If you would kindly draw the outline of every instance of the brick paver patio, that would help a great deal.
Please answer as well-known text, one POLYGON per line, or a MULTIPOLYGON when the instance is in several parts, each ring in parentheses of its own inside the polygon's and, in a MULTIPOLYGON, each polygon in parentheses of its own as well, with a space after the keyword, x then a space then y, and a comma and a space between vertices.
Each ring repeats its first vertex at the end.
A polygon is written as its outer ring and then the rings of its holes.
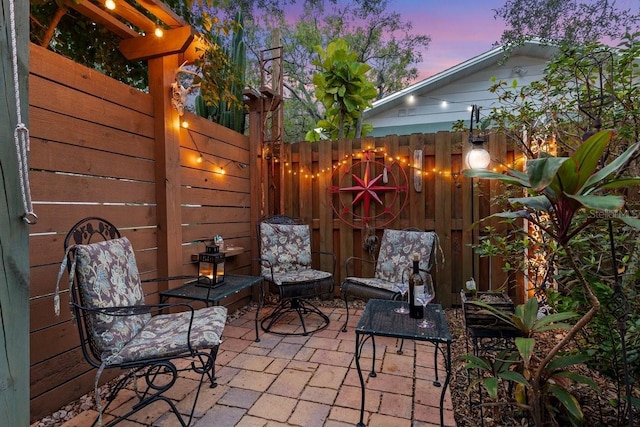
MULTIPOLYGON (((361 390, 354 359, 355 339, 354 327, 362 312, 351 313, 349 329, 345 333, 340 331, 346 312, 344 308, 322 308, 332 321, 327 328, 309 336, 283 336, 261 333, 261 342, 255 342, 254 317, 256 312, 250 310, 226 325, 216 365, 219 386, 212 389, 204 386, 199 397, 193 427, 256 426, 354 426, 359 420, 361 390)), ((439 401, 441 389, 432 385, 434 345, 405 341, 403 355, 397 354, 396 339, 376 337, 376 378, 368 378, 372 354, 371 339, 365 344, 361 361, 366 380, 365 424, 372 427, 407 426, 439 426, 439 401)), ((164 402, 156 402, 135 415, 132 421, 124 421, 121 426, 180 426, 164 402)), ((175 400, 181 412, 188 413, 197 383, 185 374, 173 388, 169 397, 175 400)), ((90 425, 97 413, 91 409, 66 422, 63 427, 84 427, 90 425)), ((447 426, 455 426, 451 398, 448 390, 445 399, 445 422, 447 426)), ((105 421, 111 419, 110 414, 119 413, 127 399, 133 398, 133 391, 125 390, 127 394, 119 399, 121 405, 111 408, 104 416, 105 421)), ((441 375, 445 375, 443 363, 439 364, 441 375)), ((291 317, 291 325, 297 324, 299 319, 291 317)))

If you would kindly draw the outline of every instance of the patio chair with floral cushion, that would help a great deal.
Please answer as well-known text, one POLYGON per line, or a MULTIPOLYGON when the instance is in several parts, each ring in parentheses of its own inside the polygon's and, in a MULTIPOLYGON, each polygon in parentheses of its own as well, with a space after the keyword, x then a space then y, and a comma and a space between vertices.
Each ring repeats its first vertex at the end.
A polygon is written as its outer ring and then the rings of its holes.
POLYGON ((341 331, 346 332, 346 328, 349 318, 349 298, 355 297, 367 300, 371 298, 380 299, 398 299, 400 295, 398 284, 406 283, 411 272, 413 254, 417 252, 420 259, 419 266, 421 273, 425 276, 429 275, 436 257, 435 251, 438 246, 438 237, 436 233, 414 229, 398 230, 384 229, 376 262, 358 257, 351 257, 346 260, 346 276, 341 285, 341 290, 347 310, 346 319, 341 331), (356 277, 356 266, 362 267, 364 263, 374 265, 374 277, 356 277))
POLYGON ((261 324, 264 331, 284 335, 307 335, 327 327, 330 319, 308 299, 329 295, 333 292, 336 258, 333 253, 321 251, 311 252, 311 239, 309 226, 298 219, 283 215, 276 215, 264 218, 258 222, 257 227, 260 258, 259 260, 262 277, 276 288, 279 296, 279 303, 271 314, 262 319, 261 324), (300 323, 299 327, 293 327, 290 323, 285 326, 276 327, 279 320, 286 319, 289 314, 297 315, 300 323), (331 271, 324 271, 313 267, 313 261, 319 262, 321 257, 325 257, 331 266, 331 271), (305 319, 311 316, 315 317, 313 325, 309 326, 305 319))
MULTIPOLYGON (((227 308, 218 306, 194 310, 189 304, 146 304, 133 249, 129 240, 121 235, 115 226, 104 219, 92 217, 78 222, 67 235, 64 243, 66 255, 61 267, 58 281, 66 267, 69 273, 70 304, 78 329, 82 351, 87 362, 97 369, 95 380, 96 398, 99 415, 96 421, 101 426, 103 414, 122 389, 132 382, 138 399, 126 413, 111 420, 109 426, 116 424, 152 403, 162 400, 168 404, 182 426, 190 425, 202 384, 206 378, 212 388, 216 386, 214 364, 227 316, 227 308), (188 370, 194 372, 199 380, 188 419, 183 419, 174 402, 164 394, 178 381, 178 372, 188 370), (98 382, 104 369, 123 369, 125 373, 112 388, 104 408, 97 392, 98 382)), ((56 285, 56 314, 60 313, 58 290, 56 285)))

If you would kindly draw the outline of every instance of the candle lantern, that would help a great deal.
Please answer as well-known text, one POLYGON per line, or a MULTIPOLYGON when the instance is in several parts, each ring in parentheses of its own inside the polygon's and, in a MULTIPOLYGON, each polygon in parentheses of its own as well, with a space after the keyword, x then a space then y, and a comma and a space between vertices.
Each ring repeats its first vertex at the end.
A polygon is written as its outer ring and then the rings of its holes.
POLYGON ((214 287, 223 284, 224 280, 224 270, 225 254, 219 252, 219 246, 216 245, 206 246, 206 251, 198 254, 198 285, 214 287))

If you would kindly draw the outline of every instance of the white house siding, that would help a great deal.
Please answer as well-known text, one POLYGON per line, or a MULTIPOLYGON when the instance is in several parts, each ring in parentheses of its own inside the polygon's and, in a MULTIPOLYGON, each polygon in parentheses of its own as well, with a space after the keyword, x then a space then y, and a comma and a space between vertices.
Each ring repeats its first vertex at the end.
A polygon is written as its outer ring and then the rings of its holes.
POLYGON ((500 63, 503 58, 501 53, 495 53, 489 57, 480 56, 422 81, 375 103, 373 108, 366 111, 364 115, 366 122, 373 125, 371 136, 404 135, 415 133, 429 133, 445 130, 451 130, 453 123, 459 120, 464 120, 468 123, 470 116, 470 105, 475 104, 481 106, 481 112, 487 113, 493 107, 498 105, 496 96, 489 92, 492 77, 511 83, 515 79, 520 87, 541 78, 548 59, 543 56, 531 56, 519 54, 513 54, 506 63, 500 63))

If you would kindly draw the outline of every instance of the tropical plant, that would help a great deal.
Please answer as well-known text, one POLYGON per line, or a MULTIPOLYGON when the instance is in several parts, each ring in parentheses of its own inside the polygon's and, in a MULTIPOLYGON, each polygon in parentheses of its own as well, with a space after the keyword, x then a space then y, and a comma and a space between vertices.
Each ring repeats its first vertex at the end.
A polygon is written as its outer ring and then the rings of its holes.
POLYGON ((243 92, 245 87, 246 65, 246 46, 244 40, 244 22, 242 13, 238 12, 232 22, 228 25, 233 33, 229 45, 226 47, 215 20, 206 26, 209 45, 201 57, 195 62, 202 77, 194 81, 201 83, 201 92, 195 99, 195 111, 199 115, 240 133, 244 133, 245 123, 245 108, 243 102, 243 92))
POLYGON ((347 2, 306 2, 303 11, 296 17, 293 8, 289 9, 286 17, 271 13, 264 13, 255 19, 248 38, 249 60, 265 47, 283 45, 284 121, 284 140, 288 142, 305 140, 305 133, 316 126, 317 121, 324 118, 324 109, 314 93, 313 76, 317 71, 311 62, 318 56, 314 48, 319 45, 324 46, 338 38, 344 39, 351 50, 357 54, 357 60, 370 66, 369 79, 376 87, 378 99, 400 90, 419 78, 417 64, 423 62, 423 54, 429 46, 431 38, 421 32, 393 8, 398 9, 397 3, 384 0, 358 0, 347 2))
MULTIPOLYGON (((604 302, 602 308, 578 337, 576 344, 589 358, 585 363, 610 380, 617 391, 617 397, 609 402, 616 410, 617 425, 623 425, 629 413, 629 404, 633 405, 640 410, 640 399, 625 395, 625 378, 632 384, 636 384, 640 378, 640 300, 638 296, 640 289, 640 283, 634 275, 622 281, 621 290, 628 304, 628 312, 625 316, 621 311, 625 310, 609 284, 591 273, 601 261, 600 257, 586 258, 587 275, 599 300, 604 302)), ((589 308, 581 288, 577 287, 561 293, 553 290, 548 291, 548 303, 559 311, 571 311, 581 314, 589 308)), ((622 262, 629 262, 624 255, 622 262)))
POLYGON ((503 403, 528 411, 536 426, 541 426, 548 420, 557 425, 567 421, 573 425, 580 424, 583 419, 583 413, 579 404, 570 387, 572 383, 586 384, 598 390, 597 384, 592 380, 567 369, 583 362, 589 357, 580 353, 569 354, 557 353, 541 370, 540 375, 536 376, 532 374, 540 369, 539 363, 545 357, 541 349, 537 347, 538 341, 537 336, 544 332, 557 329, 564 330, 570 329, 571 325, 564 323, 577 315, 571 312, 562 312, 539 317, 538 299, 531 298, 525 304, 517 305, 513 314, 504 313, 481 301, 472 301, 468 303, 476 304, 521 332, 521 336, 515 338, 515 350, 503 350, 494 358, 485 356, 467 355, 461 356, 467 361, 465 369, 476 370, 480 375, 469 385, 469 392, 478 384, 483 386, 491 399, 498 399, 499 379, 516 385, 512 387, 505 387, 505 392, 512 391, 512 400, 503 403), (568 413, 568 420, 561 419, 563 413, 568 413))
MULTIPOLYGON (((510 169, 501 174, 485 170, 464 170, 464 174, 470 177, 500 181, 513 187, 523 189, 526 193, 524 197, 515 197, 508 199, 512 210, 491 215, 498 218, 527 219, 555 242, 555 250, 562 253, 582 289, 589 307, 576 322, 531 369, 527 381, 534 391, 526 395, 539 400, 528 403, 538 409, 534 414, 536 425, 540 426, 544 416, 541 410, 545 407, 545 396, 541 387, 545 382, 546 374, 560 353, 592 319, 600 308, 601 304, 572 250, 570 241, 601 218, 610 218, 640 230, 640 220, 625 212, 625 200, 623 196, 612 192, 640 184, 640 178, 620 176, 622 172, 636 153, 639 143, 633 144, 619 156, 607 164, 601 164, 615 132, 608 130, 591 135, 570 157, 555 157, 541 152, 539 158, 527 160, 525 172, 510 169), (580 211, 588 211, 590 215, 578 216, 580 211)), ((524 357, 529 353, 523 352, 524 357)))
MULTIPOLYGON (((316 96, 321 102, 325 109, 325 118, 317 122, 317 127, 322 129, 333 139, 341 139, 346 137, 358 138, 367 134, 372 128, 368 125, 362 123, 362 113, 364 109, 371 106, 371 100, 375 98, 377 91, 371 82, 367 78, 367 72, 372 68, 368 65, 358 61, 356 53, 350 50, 345 40, 338 39, 328 44, 326 51, 320 46, 315 47, 319 58, 313 62, 320 70, 313 78, 316 96)), ((312 130, 307 133, 306 140, 316 141, 318 133, 312 130)))

